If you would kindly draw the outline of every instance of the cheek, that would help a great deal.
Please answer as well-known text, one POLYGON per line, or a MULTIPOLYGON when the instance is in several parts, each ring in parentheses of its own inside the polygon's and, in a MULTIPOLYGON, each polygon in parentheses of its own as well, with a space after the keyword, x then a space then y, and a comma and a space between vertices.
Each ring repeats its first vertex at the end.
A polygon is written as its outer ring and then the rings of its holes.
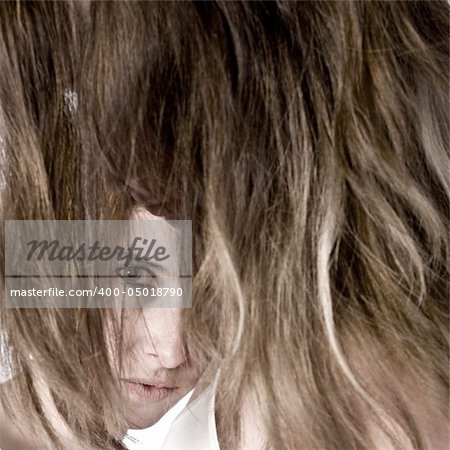
POLYGON ((122 340, 120 344, 118 341, 116 345, 121 345, 122 351, 123 367, 129 367, 138 364, 145 364, 145 355, 153 353, 152 339, 150 335, 151 331, 148 324, 149 320, 144 320, 141 310, 128 310, 123 313, 122 340))
POLYGON ((136 313, 130 310, 113 310, 113 316, 104 322, 104 333, 106 345, 106 349, 109 359, 116 368, 119 367, 120 360, 119 362, 120 349, 122 349, 122 354, 123 364, 125 365, 134 347, 133 343, 135 339, 137 322, 136 313))
POLYGON ((114 365, 117 359, 118 349, 118 342, 116 334, 117 320, 115 313, 113 313, 113 317, 107 319, 109 320, 104 321, 104 329, 103 327, 106 349, 109 361, 114 365))

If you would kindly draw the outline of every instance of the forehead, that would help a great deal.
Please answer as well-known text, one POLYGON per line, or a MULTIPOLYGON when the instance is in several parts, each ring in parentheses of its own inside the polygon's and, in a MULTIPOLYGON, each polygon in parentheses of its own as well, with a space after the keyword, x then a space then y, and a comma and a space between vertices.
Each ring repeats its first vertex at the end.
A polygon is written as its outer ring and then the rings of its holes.
POLYGON ((137 220, 161 220, 163 217, 152 214, 151 212, 146 209, 142 207, 137 207, 133 209, 132 219, 137 220))
POLYGON ((144 233, 144 235, 149 232, 156 238, 173 245, 179 242, 180 236, 180 231, 175 228, 172 223, 163 216, 153 214, 143 207, 139 206, 134 208, 131 217, 132 222, 130 222, 130 231, 136 233, 144 233))

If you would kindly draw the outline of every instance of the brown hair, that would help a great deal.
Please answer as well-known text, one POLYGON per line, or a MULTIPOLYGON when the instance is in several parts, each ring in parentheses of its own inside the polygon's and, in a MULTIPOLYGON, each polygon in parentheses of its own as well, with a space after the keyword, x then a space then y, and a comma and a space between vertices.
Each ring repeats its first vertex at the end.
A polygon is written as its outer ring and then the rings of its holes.
MULTIPOLYGON (((0 22, 0 104, 2 112, 6 186, 2 201, 4 217, 18 219, 46 218, 70 219, 127 217, 132 205, 169 205, 174 217, 193 220, 195 277, 192 308, 187 316, 189 355, 201 366, 211 363, 222 370, 216 401, 219 435, 223 448, 238 448, 244 398, 254 403, 267 435, 267 448, 320 450, 394 448, 427 448, 431 428, 422 417, 432 413, 437 424, 448 421, 448 179, 449 7, 447 2, 355 2, 129 2, 1 4, 0 22), (66 86, 78 94, 78 111, 68 115, 62 100, 66 86)), ((56 440, 42 411, 44 401, 31 381, 38 375, 47 382, 56 407, 81 444, 91 448, 120 447, 121 422, 115 389, 115 370, 108 361, 102 323, 108 319, 108 311, 3 310, 2 321, 20 368, 9 394, 0 397, 12 412, 23 411, 30 423, 40 424, 56 440)))

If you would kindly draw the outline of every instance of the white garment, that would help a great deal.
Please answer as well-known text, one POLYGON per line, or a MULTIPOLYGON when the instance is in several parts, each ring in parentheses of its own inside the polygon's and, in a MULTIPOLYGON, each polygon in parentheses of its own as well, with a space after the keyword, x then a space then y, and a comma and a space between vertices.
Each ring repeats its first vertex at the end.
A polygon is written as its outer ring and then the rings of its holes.
POLYGON ((160 450, 220 450, 217 434, 215 418, 215 393, 217 380, 212 384, 195 400, 184 409, 173 422, 169 432, 160 450))
POLYGON ((0 331, 0 384, 4 383, 12 378, 11 365, 11 356, 9 348, 7 344, 6 337, 4 333, 0 331))

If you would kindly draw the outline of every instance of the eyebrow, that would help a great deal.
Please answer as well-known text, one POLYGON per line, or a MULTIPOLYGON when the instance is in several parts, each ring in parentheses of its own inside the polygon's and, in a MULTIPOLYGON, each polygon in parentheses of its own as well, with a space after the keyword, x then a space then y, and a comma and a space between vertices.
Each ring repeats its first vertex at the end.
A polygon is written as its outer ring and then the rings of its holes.
POLYGON ((139 261, 133 258, 131 261, 133 264, 133 262, 138 264, 145 265, 149 267, 157 270, 165 274, 168 274, 169 272, 167 268, 160 264, 158 264, 151 262, 143 260, 139 261))

